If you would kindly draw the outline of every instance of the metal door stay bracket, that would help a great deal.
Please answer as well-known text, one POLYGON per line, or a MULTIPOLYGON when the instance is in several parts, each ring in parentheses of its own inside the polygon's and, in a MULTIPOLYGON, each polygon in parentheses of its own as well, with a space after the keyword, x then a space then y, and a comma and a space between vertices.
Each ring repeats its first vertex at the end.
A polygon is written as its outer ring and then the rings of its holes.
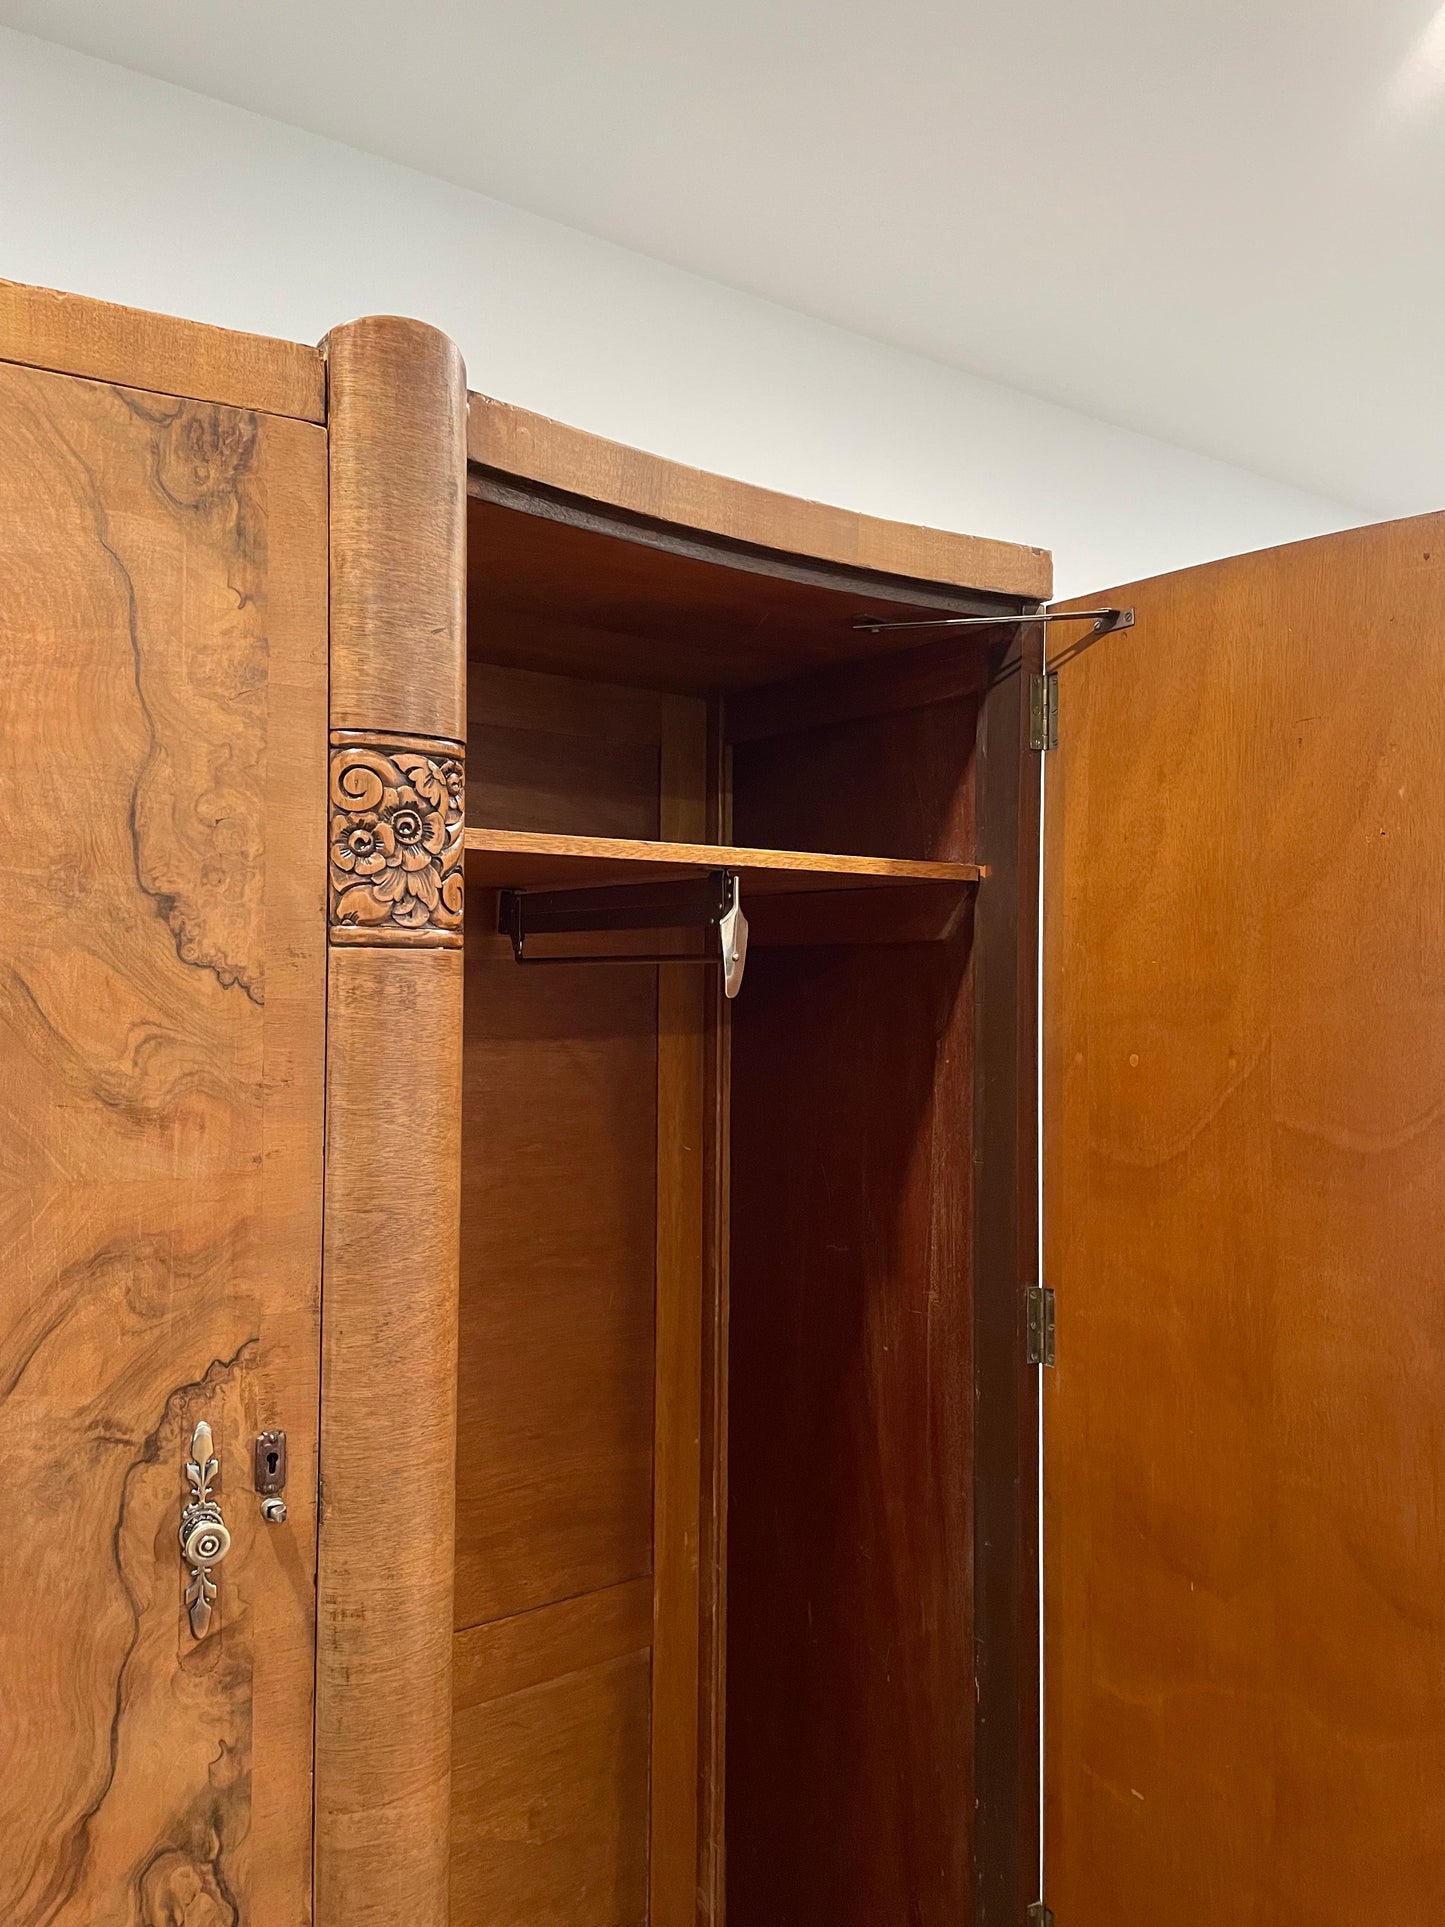
POLYGON ((722 962, 726 997, 736 997, 744 976, 749 925, 741 907, 740 881, 736 873, 719 867, 699 877, 667 882, 600 886, 561 891, 504 889, 499 893, 498 930, 509 939, 518 964, 671 963, 722 962), (539 955, 527 952, 528 937, 628 930, 717 930, 719 948, 706 956, 675 952, 615 952, 539 955))
POLYGON ((855 632, 878 633, 889 631, 979 627, 995 628, 1036 623, 1071 622, 1091 622, 1094 635, 1100 636, 1135 626, 1135 609, 1130 607, 1080 611, 1054 610, 996 615, 974 615, 890 621, 873 618, 856 618, 852 625, 855 632))

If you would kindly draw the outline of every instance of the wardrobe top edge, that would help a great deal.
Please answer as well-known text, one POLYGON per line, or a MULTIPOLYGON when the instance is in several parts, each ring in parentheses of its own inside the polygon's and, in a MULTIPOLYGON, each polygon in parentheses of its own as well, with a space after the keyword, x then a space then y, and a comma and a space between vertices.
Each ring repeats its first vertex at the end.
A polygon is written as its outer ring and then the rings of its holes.
MULTIPOLYGON (((698 469, 594 435, 482 394, 469 395, 468 454, 478 464, 525 481, 556 488, 626 512, 748 545, 870 572, 1032 602, 1047 600, 1052 592, 1052 559, 1048 550, 885 519, 800 498, 698 469)), ((324 424, 327 416, 324 348, 234 330, 0 278, 0 362, 324 424)))
POLYGON ((1048 550, 884 519, 792 496, 698 469, 598 436, 473 391, 469 396, 468 455, 472 463, 499 473, 590 500, 641 517, 759 548, 836 564, 862 571, 1028 601, 1047 601, 1052 593, 1052 557, 1048 550))
POLYGON ((234 330, 0 278, 0 361, 137 390, 324 424, 326 419, 325 357, 317 347, 234 330))

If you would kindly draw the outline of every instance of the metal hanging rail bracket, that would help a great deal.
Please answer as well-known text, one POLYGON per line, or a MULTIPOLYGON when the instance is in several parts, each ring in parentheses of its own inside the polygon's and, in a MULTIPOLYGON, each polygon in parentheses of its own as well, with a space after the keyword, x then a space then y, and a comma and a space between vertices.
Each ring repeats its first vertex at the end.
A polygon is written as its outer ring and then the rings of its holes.
POLYGON ((1132 607, 1099 610, 1075 611, 1042 611, 1031 614, 947 617, 893 621, 870 618, 856 618, 852 625, 855 632, 878 633, 889 631, 969 627, 995 627, 1039 623, 1088 621, 1092 624, 1094 633, 1100 636, 1134 626, 1136 613, 1132 607))
POLYGON ((524 964, 659 963, 723 962, 725 995, 735 997, 741 984, 746 960, 748 925, 741 906, 740 881, 736 873, 720 868, 696 878, 551 891, 504 889, 499 893, 498 930, 510 940, 516 962, 524 964), (605 931, 715 929, 719 934, 719 952, 707 957, 678 953, 594 953, 539 956, 526 951, 528 937, 605 931))

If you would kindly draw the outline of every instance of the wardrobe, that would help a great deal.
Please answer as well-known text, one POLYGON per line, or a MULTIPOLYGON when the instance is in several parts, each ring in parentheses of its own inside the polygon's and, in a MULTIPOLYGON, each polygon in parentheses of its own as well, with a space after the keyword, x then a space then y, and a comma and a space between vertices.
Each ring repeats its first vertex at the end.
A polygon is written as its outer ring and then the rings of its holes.
POLYGON ((1113 1927, 1302 1919, 1327 1927, 1432 1918, 1445 1885, 1445 1292, 1440 1268, 1445 1155, 1445 710, 1430 671, 1445 634, 1445 521, 1426 516, 1215 563, 1058 606, 1042 550, 876 520, 686 469, 471 392, 455 347, 422 321, 373 316, 309 348, 0 283, 0 769, 7 915, 0 930, 0 1919, 9 1927, 1113 1927))

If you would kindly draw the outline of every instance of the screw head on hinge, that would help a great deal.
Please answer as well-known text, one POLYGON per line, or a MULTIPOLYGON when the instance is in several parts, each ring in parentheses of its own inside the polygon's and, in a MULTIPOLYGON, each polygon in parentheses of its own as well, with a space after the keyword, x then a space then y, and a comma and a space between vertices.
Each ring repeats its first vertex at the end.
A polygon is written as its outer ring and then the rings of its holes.
POLYGON ((1039 1901, 1030 1905, 1027 1915, 1028 1927, 1054 1927, 1054 1917, 1052 1911, 1045 1902, 1039 1901))

